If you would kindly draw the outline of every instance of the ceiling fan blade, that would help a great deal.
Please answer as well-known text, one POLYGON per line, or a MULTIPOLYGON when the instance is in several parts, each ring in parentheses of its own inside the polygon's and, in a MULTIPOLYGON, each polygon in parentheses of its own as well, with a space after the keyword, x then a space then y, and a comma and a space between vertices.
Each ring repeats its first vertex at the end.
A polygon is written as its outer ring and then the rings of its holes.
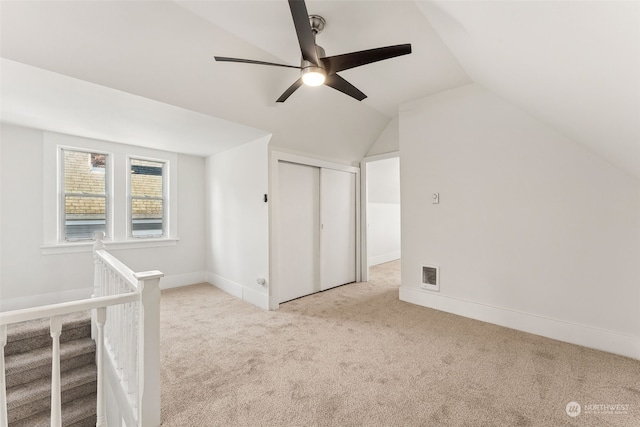
POLYGON ((300 87, 303 83, 301 78, 300 78, 295 82, 278 98, 276 102, 281 103, 283 102, 300 87))
POLYGON ((367 97, 366 95, 339 75, 335 74, 330 74, 326 79, 324 84, 333 88, 341 92, 354 98, 359 101, 361 101, 367 97))
POLYGON ((315 65, 319 65, 319 60, 316 48, 315 39, 309 20, 309 17, 305 3, 303 0, 288 0, 297 35, 303 59, 309 61, 315 65))
POLYGON ((252 60, 236 58, 214 56, 214 59, 219 62, 230 62, 245 63, 262 65, 275 66, 291 68, 300 69, 300 66, 295 66, 268 62, 252 60))
POLYGON ((329 74, 331 74, 363 65, 411 53, 411 44, 396 45, 378 48, 338 55, 329 57, 321 58, 322 63, 329 74))

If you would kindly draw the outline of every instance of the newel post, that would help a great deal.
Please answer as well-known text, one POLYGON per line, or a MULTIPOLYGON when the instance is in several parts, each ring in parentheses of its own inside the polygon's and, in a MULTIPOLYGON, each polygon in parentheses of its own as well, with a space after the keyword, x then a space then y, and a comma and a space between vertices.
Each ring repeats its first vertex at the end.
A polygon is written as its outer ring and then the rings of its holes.
POLYGON ((139 395, 139 426, 152 427, 160 426, 160 343, 160 293, 159 280, 165 275, 159 271, 150 271, 133 274, 139 282, 138 287, 141 292, 139 337, 139 382, 140 386, 139 395))

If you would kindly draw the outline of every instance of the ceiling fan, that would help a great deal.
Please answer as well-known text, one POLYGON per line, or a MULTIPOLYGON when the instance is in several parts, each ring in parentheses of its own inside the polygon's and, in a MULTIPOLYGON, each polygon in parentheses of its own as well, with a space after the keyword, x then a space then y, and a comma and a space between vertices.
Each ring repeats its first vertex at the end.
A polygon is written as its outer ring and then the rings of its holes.
POLYGON ((324 28, 326 22, 321 16, 308 14, 304 0, 288 0, 302 55, 301 66, 296 66, 245 59, 215 56, 215 61, 245 63, 301 69, 301 77, 294 83, 278 98, 276 102, 283 102, 303 84, 310 86, 326 85, 346 94, 360 101, 366 98, 366 95, 339 75, 338 72, 375 62, 411 53, 411 44, 406 44, 383 47, 327 57, 323 48, 316 44, 315 38, 324 28))

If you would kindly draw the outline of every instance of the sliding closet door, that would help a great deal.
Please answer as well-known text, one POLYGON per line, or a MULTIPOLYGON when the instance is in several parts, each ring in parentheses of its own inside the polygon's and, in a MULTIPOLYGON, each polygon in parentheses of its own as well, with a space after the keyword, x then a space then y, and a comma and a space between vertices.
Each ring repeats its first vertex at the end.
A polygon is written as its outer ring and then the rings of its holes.
POLYGON ((279 200, 278 206, 279 222, 279 274, 280 280, 278 297, 280 303, 319 291, 320 225, 320 198, 319 191, 320 169, 316 167, 284 162, 280 161, 278 165, 278 178, 279 200))
POLYGON ((352 173, 323 168, 320 175, 321 249, 320 283, 323 290, 348 283, 355 282, 356 278, 356 175, 352 173))

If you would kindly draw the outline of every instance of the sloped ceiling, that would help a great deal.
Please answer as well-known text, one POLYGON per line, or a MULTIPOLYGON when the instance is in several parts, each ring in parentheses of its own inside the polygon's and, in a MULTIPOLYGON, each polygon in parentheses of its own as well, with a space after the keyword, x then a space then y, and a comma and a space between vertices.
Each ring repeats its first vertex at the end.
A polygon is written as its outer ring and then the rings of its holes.
POLYGON ((623 170, 640 178, 640 1, 419 1, 418 5, 471 78, 623 170))
POLYGON ((300 62, 295 32, 286 1, 227 2, 215 1, 186 2, 152 1, 105 2, 59 1, 2 1, 1 53, 4 58, 150 99, 273 133, 271 145, 346 162, 356 162, 361 159, 396 112, 399 103, 471 82, 413 2, 308 2, 309 12, 325 14, 328 21, 321 43, 330 54, 406 42, 413 42, 414 54, 348 71, 342 75, 370 96, 367 100, 358 102, 328 87, 301 88, 284 104, 276 105, 275 100, 299 75, 292 69, 214 62, 213 55, 232 56, 271 61, 300 62))
POLYGON ((112 141, 167 151, 184 153, 203 157, 221 152, 266 136, 267 132, 218 118, 109 88, 2 58, 0 60, 2 91, 2 121, 12 124, 101 140, 112 141))
MULTIPOLYGON (((308 11, 325 16, 328 25, 318 39, 329 55, 406 42, 412 43, 413 54, 343 72, 343 76, 370 97, 360 103, 327 87, 299 89, 283 106, 273 102, 298 76, 297 70, 214 62, 212 56, 219 55, 297 64, 300 56, 286 0, 237 1, 1 1, 1 13, 0 55, 7 59, 224 120, 273 134, 271 145, 346 162, 357 162, 368 150, 397 111, 397 105, 471 82, 479 83, 625 171, 640 177, 640 3, 636 1, 307 1, 308 11)), ((13 107, 3 102, 3 112, 13 107)), ((13 83, 3 78, 3 86, 13 83)))

